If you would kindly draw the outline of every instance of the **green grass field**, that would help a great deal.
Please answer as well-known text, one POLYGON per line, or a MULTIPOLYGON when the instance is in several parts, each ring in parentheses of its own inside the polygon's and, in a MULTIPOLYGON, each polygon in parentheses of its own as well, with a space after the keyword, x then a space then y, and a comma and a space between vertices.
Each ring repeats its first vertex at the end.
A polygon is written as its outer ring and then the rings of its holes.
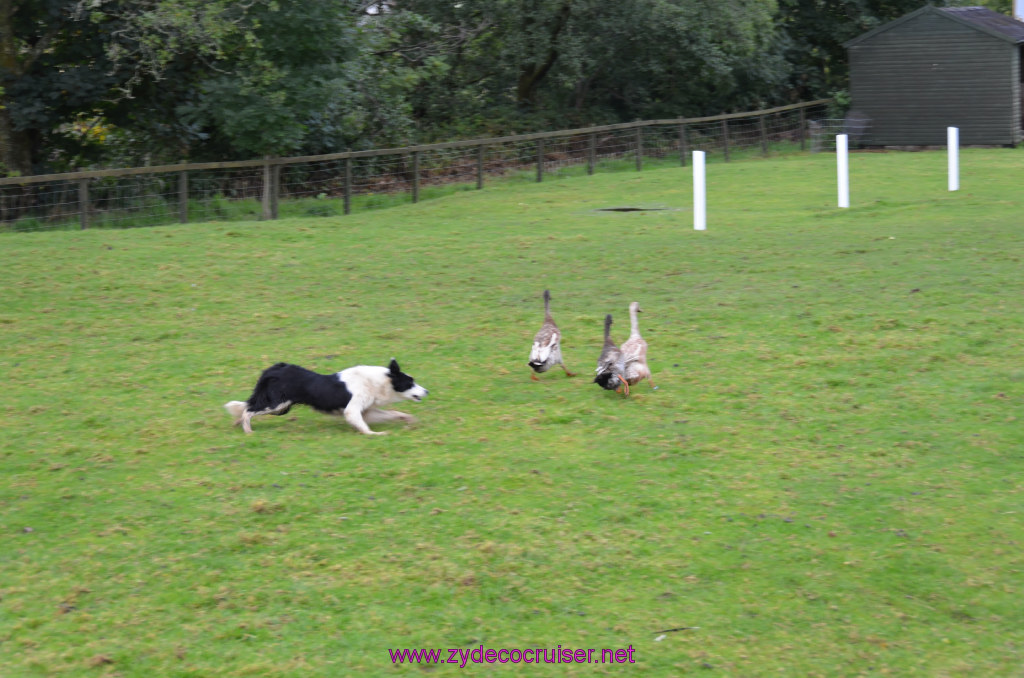
POLYGON ((500 185, 412 205, 338 217, 121 230, 3 235, 0 239, 0 369, 3 379, 0 503, 0 675, 161 677, 410 675, 1015 676, 1024 664, 1024 481, 1024 312, 1021 150, 962 150, 961 192, 946 192, 944 153, 852 155, 852 209, 836 209, 834 155, 797 156, 709 165, 708 231, 693 232, 688 167, 500 185), (384 364, 392 355, 432 393, 424 403, 401 407, 421 418, 418 427, 378 425, 388 436, 359 436, 343 423, 304 409, 256 420, 250 437, 231 427, 223 402, 245 398, 263 367, 283 359, 328 373, 357 363, 384 364), (633 649, 635 664, 392 664, 391 648, 481 648, 633 649), (638 384, 628 399, 590 384, 606 312, 615 314, 615 339, 628 335, 627 305, 637 299, 657 390, 638 384), (531 383, 525 363, 549 287, 573 379, 556 370, 531 383), (596 211, 624 205, 662 210, 624 213, 596 211))

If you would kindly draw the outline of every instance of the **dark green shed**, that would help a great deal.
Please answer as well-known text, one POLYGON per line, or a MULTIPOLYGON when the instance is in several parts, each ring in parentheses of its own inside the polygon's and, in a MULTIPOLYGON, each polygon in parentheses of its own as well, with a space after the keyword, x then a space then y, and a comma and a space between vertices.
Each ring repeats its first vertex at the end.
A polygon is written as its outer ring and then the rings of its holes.
POLYGON ((1024 23, 982 7, 924 7, 845 43, 849 53, 851 115, 866 118, 864 133, 856 142, 867 146, 945 145, 947 126, 959 127, 961 145, 1014 145, 1022 141, 1021 63, 1024 23))

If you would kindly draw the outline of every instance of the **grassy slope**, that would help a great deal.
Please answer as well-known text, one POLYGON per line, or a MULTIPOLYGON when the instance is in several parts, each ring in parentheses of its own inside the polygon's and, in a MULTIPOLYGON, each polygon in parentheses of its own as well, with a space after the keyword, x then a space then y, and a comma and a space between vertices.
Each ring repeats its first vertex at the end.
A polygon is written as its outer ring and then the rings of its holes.
MULTIPOLYGON (((1024 618, 1019 605, 1024 296, 1021 292, 1020 151, 966 151, 961 193, 946 193, 942 153, 854 155, 853 210, 835 210, 832 156, 797 157, 709 166, 709 231, 691 231, 688 169, 603 175, 459 194, 436 202, 341 218, 96 232, 4 236, 0 261, 4 439, 0 446, 0 673, 6 676, 110 674, 143 676, 391 674, 388 647, 636 647, 634 673, 669 675, 709 668, 725 675, 1010 675, 1024 663, 1024 618), (260 369, 281 358, 328 372, 359 362, 381 364, 393 355, 432 393, 424 404, 407 406, 423 423, 367 438, 308 410, 256 422, 252 437, 231 428, 221 403, 246 396, 260 369), (627 335, 626 305, 640 299, 657 391, 638 385, 629 401, 589 384, 605 312, 615 313, 617 339, 627 335), (574 380, 552 372, 531 384, 524 364, 547 286, 574 380), (626 205, 665 207, 674 211, 605 214, 594 208, 626 205)), ((617 667, 473 665, 476 673, 603 675, 617 667)))

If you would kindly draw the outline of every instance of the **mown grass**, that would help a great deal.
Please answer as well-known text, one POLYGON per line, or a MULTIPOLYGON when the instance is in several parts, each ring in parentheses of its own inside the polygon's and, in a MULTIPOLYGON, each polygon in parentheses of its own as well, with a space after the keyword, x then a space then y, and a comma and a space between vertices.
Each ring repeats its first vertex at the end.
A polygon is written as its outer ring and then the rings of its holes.
POLYGON ((801 156, 714 165, 709 175, 709 231, 692 231, 688 168, 518 183, 345 217, 4 236, 0 260, 4 436, 0 448, 0 675, 320 676, 412 674, 428 667, 393 667, 388 648, 636 648, 634 665, 469 664, 431 667, 429 674, 644 675, 1016 675, 1024 659, 1021 585, 1023 310, 1018 150, 963 150, 962 191, 946 193, 944 154, 857 154, 851 160, 853 209, 835 209, 833 156, 801 156), (419 427, 386 426, 389 436, 365 437, 308 410, 256 421, 252 437, 232 428, 221 403, 246 396, 261 368, 284 359, 326 372, 393 357, 432 393, 425 403, 406 407, 422 419, 419 427), (640 384, 628 400, 590 384, 605 312, 616 314, 615 337, 624 339, 631 300, 640 300, 657 391, 640 384), (553 372, 532 383, 524 362, 550 287, 572 380, 553 372), (663 210, 604 214, 597 208, 630 205, 663 210))

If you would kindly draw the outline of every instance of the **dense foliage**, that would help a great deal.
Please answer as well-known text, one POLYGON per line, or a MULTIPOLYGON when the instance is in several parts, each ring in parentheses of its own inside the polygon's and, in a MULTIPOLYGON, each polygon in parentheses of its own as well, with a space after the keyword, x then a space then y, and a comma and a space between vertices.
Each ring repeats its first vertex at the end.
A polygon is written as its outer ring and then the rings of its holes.
MULTIPOLYGON (((328 1, 283 0, 0 0, 0 161, 8 174, 25 174, 98 165, 241 158, 336 151, 456 137, 664 117, 715 114, 826 96, 846 86, 844 41, 920 6, 921 0, 479 0, 328 1)), ((1007 0, 994 0, 990 5, 1005 12, 1007 0)))

